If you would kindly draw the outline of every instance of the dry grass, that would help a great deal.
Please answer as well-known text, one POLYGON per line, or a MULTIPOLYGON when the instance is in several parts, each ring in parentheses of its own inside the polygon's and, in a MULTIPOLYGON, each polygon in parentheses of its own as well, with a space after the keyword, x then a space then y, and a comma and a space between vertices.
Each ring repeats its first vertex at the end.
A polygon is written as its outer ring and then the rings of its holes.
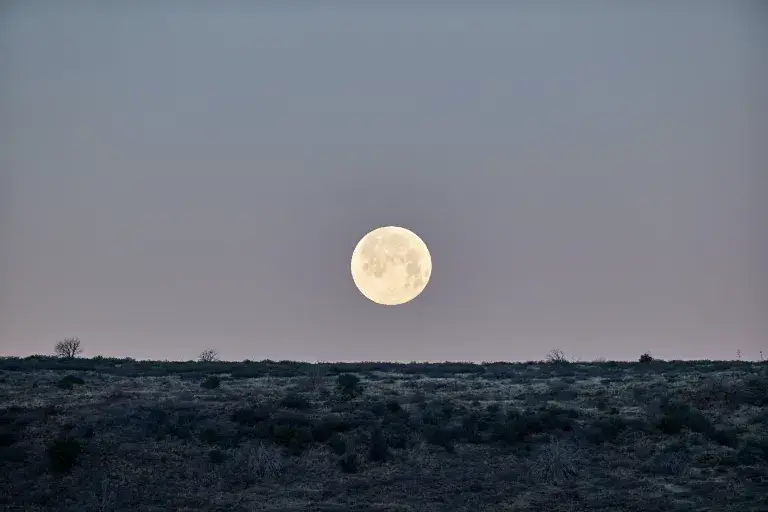
POLYGON ((221 371, 219 388, 201 389, 202 375, 121 376, 106 372, 14 369, 0 372, 0 509, 12 511, 305 511, 537 511, 768 511, 767 366, 741 362, 725 365, 682 364, 660 368, 563 363, 520 365, 507 369, 487 366, 485 374, 429 375, 375 371, 359 373, 363 391, 346 400, 336 388, 336 373, 330 364, 313 365, 296 377, 264 375, 241 379, 221 371), (73 374, 84 383, 62 386, 62 377, 73 374))

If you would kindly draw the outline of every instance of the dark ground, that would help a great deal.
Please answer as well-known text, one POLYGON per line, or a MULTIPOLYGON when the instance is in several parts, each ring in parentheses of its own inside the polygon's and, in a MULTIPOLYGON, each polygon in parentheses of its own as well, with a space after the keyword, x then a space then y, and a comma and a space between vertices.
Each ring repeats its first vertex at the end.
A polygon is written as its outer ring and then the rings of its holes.
POLYGON ((442 511, 622 511, 768 511, 768 364, 718 361, 625 363, 425 364, 404 365, 377 363, 311 365, 292 362, 197 363, 139 362, 104 358, 64 360, 39 357, 0 359, 0 511, 408 511, 419 512, 442 511))

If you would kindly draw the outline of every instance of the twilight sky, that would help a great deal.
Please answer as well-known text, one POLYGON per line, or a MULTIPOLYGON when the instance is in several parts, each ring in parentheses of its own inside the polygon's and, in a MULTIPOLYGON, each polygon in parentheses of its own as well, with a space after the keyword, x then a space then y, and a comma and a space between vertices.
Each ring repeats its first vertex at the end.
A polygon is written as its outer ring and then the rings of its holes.
POLYGON ((352 2, 293 3, 280 8, 279 3, 79 2, 5 1, 0 12, 0 355, 50 354, 57 339, 80 336, 87 355, 128 356, 138 359, 195 359, 203 348, 216 347, 223 359, 462 361, 542 359, 555 346, 574 358, 636 359, 646 349, 658 357, 679 359, 757 357, 759 349, 768 352, 768 273, 766 110, 768 106, 768 10, 757 2, 598 3, 519 3, 517 9, 486 6, 353 6, 352 2), (431 249, 435 266, 428 287, 416 300, 398 308, 375 305, 356 291, 348 263, 357 240, 371 229, 389 223, 418 232, 431 249))

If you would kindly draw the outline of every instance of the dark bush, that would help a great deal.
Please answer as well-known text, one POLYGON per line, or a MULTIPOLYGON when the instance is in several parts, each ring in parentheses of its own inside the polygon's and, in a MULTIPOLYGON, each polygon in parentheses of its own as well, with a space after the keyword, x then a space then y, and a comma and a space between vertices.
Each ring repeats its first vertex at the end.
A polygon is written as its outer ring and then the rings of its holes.
POLYGON ((359 469, 359 465, 357 455, 354 451, 345 454, 340 457, 339 462, 341 468, 344 473, 357 473, 359 469))
POLYGON ((738 446, 739 440, 737 432, 731 429, 726 429, 716 428, 707 434, 710 439, 723 446, 734 448, 738 446))
POLYGON ((199 435, 200 440, 205 443, 210 444, 215 444, 220 438, 219 433, 216 428, 211 427, 207 427, 202 429, 199 435))
POLYGON ((78 456, 81 452, 81 447, 80 442, 76 439, 67 437, 54 440, 47 448, 47 453, 52 471, 59 474, 68 472, 75 464, 78 456))
POLYGON ((641 363, 649 363, 654 361, 653 357, 648 353, 645 353, 640 356, 639 361, 641 363))
POLYGON ((296 393, 287 393, 283 398, 279 400, 278 405, 283 408, 299 410, 307 410, 312 408, 312 405, 310 401, 296 393))
POLYGON ((294 455, 300 454, 308 444, 314 440, 312 426, 313 428, 312 419, 302 414, 288 411, 278 413, 268 422, 263 423, 259 432, 259 437, 268 438, 275 442, 288 448, 290 453, 294 455))
POLYGON ((232 414, 231 419, 236 423, 246 426, 254 426, 269 419, 272 415, 273 411, 271 408, 259 406, 254 408, 243 408, 235 410, 232 414))
POLYGON ((12 432, 4 430, 0 430, 0 447, 7 447, 13 444, 18 440, 18 436, 12 432))
POLYGON ((356 396, 361 392, 360 379, 356 375, 348 373, 344 373, 337 376, 337 387, 341 395, 345 398, 352 398, 356 396))
POLYGON ((347 443, 341 435, 334 433, 328 440, 328 444, 334 454, 338 455, 342 455, 346 452, 347 448, 347 443))
POLYGON ((585 429, 585 435, 586 439, 595 444, 599 445, 604 443, 613 441, 625 430, 629 427, 629 423, 617 416, 611 416, 606 418, 600 418, 594 421, 590 426, 585 429))
POLYGON ((450 403, 438 401, 432 401, 427 403, 426 403, 421 412, 421 419, 424 424, 437 426, 448 423, 453 413, 453 409, 450 403))
POLYGON ((182 439, 188 439, 192 437, 194 428, 199 419, 196 411, 184 409, 178 410, 168 410, 161 408, 150 408, 136 414, 136 418, 140 423, 143 428, 144 435, 153 437, 157 440, 163 439, 169 436, 173 436, 182 439))
POLYGON ((369 460, 373 462, 382 462, 388 460, 389 456, 389 449, 386 438, 384 436, 381 430, 377 428, 371 432, 371 437, 369 453, 369 460))
POLYGON ((708 418, 699 411, 683 403, 674 401, 666 401, 661 404, 661 416, 656 419, 655 425, 662 433, 673 435, 679 433, 685 426, 692 431, 709 436, 715 431, 714 427, 708 418))
POLYGON ((748 438, 740 448, 737 455, 740 462, 745 465, 752 465, 768 463, 768 438, 764 437, 762 438, 748 438))
POLYGON ((387 404, 380 400, 376 400, 366 404, 367 409, 377 417, 381 418, 385 416, 388 412, 387 404))
POLYGON ((486 406, 485 410, 487 415, 494 415, 498 414, 501 410, 500 404, 496 403, 491 403, 486 406))
POLYGON ((476 412, 472 412, 462 418, 461 430, 459 432, 460 439, 466 442, 475 444, 482 443, 483 439, 481 434, 485 429, 482 427, 488 425, 481 425, 482 421, 480 414, 476 412))
POLYGON ((536 434, 567 432, 573 429, 573 418, 578 414, 574 411, 552 407, 548 407, 537 412, 531 411, 520 412, 516 410, 511 410, 502 418, 492 425, 491 441, 501 441, 508 444, 514 444, 523 441, 536 434))
POLYGON ((208 458, 211 463, 216 464, 220 464, 226 461, 227 457, 226 453, 220 450, 216 449, 212 449, 208 454, 208 458))
POLYGON ((425 425, 423 431, 425 440, 430 444, 431 444, 443 447, 447 452, 452 453, 455 451, 455 441, 457 437, 457 433, 454 429, 429 425, 425 425))
POLYGON ((62 389, 72 389, 76 385, 83 385, 84 381, 83 379, 74 375, 67 375, 59 380, 56 385, 62 389))
POLYGON ((399 402, 395 400, 388 400, 386 404, 386 406, 387 410, 391 413, 398 413, 402 411, 404 411, 403 410, 399 402))
POLYGON ((220 387, 220 378, 217 376, 208 376, 202 383, 201 381, 200 387, 204 389, 214 389, 220 387))
POLYGON ((765 375, 761 376, 751 376, 744 380, 741 386, 735 393, 735 398, 738 402, 759 407, 768 406, 768 378, 765 375))
POLYGON ((312 428, 313 438, 319 442, 324 442, 332 437, 336 433, 348 432, 358 425, 355 421, 351 421, 347 418, 337 415, 328 415, 313 422, 312 428))

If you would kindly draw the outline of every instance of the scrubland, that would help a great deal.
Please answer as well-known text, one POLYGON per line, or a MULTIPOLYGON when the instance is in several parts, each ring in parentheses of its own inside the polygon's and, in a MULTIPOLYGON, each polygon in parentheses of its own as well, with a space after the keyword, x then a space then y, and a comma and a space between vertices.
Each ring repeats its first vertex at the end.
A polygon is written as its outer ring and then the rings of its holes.
POLYGON ((171 363, 95 358, 58 359, 38 356, 0 359, 0 511, 286 511, 452 511, 622 511, 768 511, 768 364, 741 361, 553 363, 438 364, 250 362, 171 363))

